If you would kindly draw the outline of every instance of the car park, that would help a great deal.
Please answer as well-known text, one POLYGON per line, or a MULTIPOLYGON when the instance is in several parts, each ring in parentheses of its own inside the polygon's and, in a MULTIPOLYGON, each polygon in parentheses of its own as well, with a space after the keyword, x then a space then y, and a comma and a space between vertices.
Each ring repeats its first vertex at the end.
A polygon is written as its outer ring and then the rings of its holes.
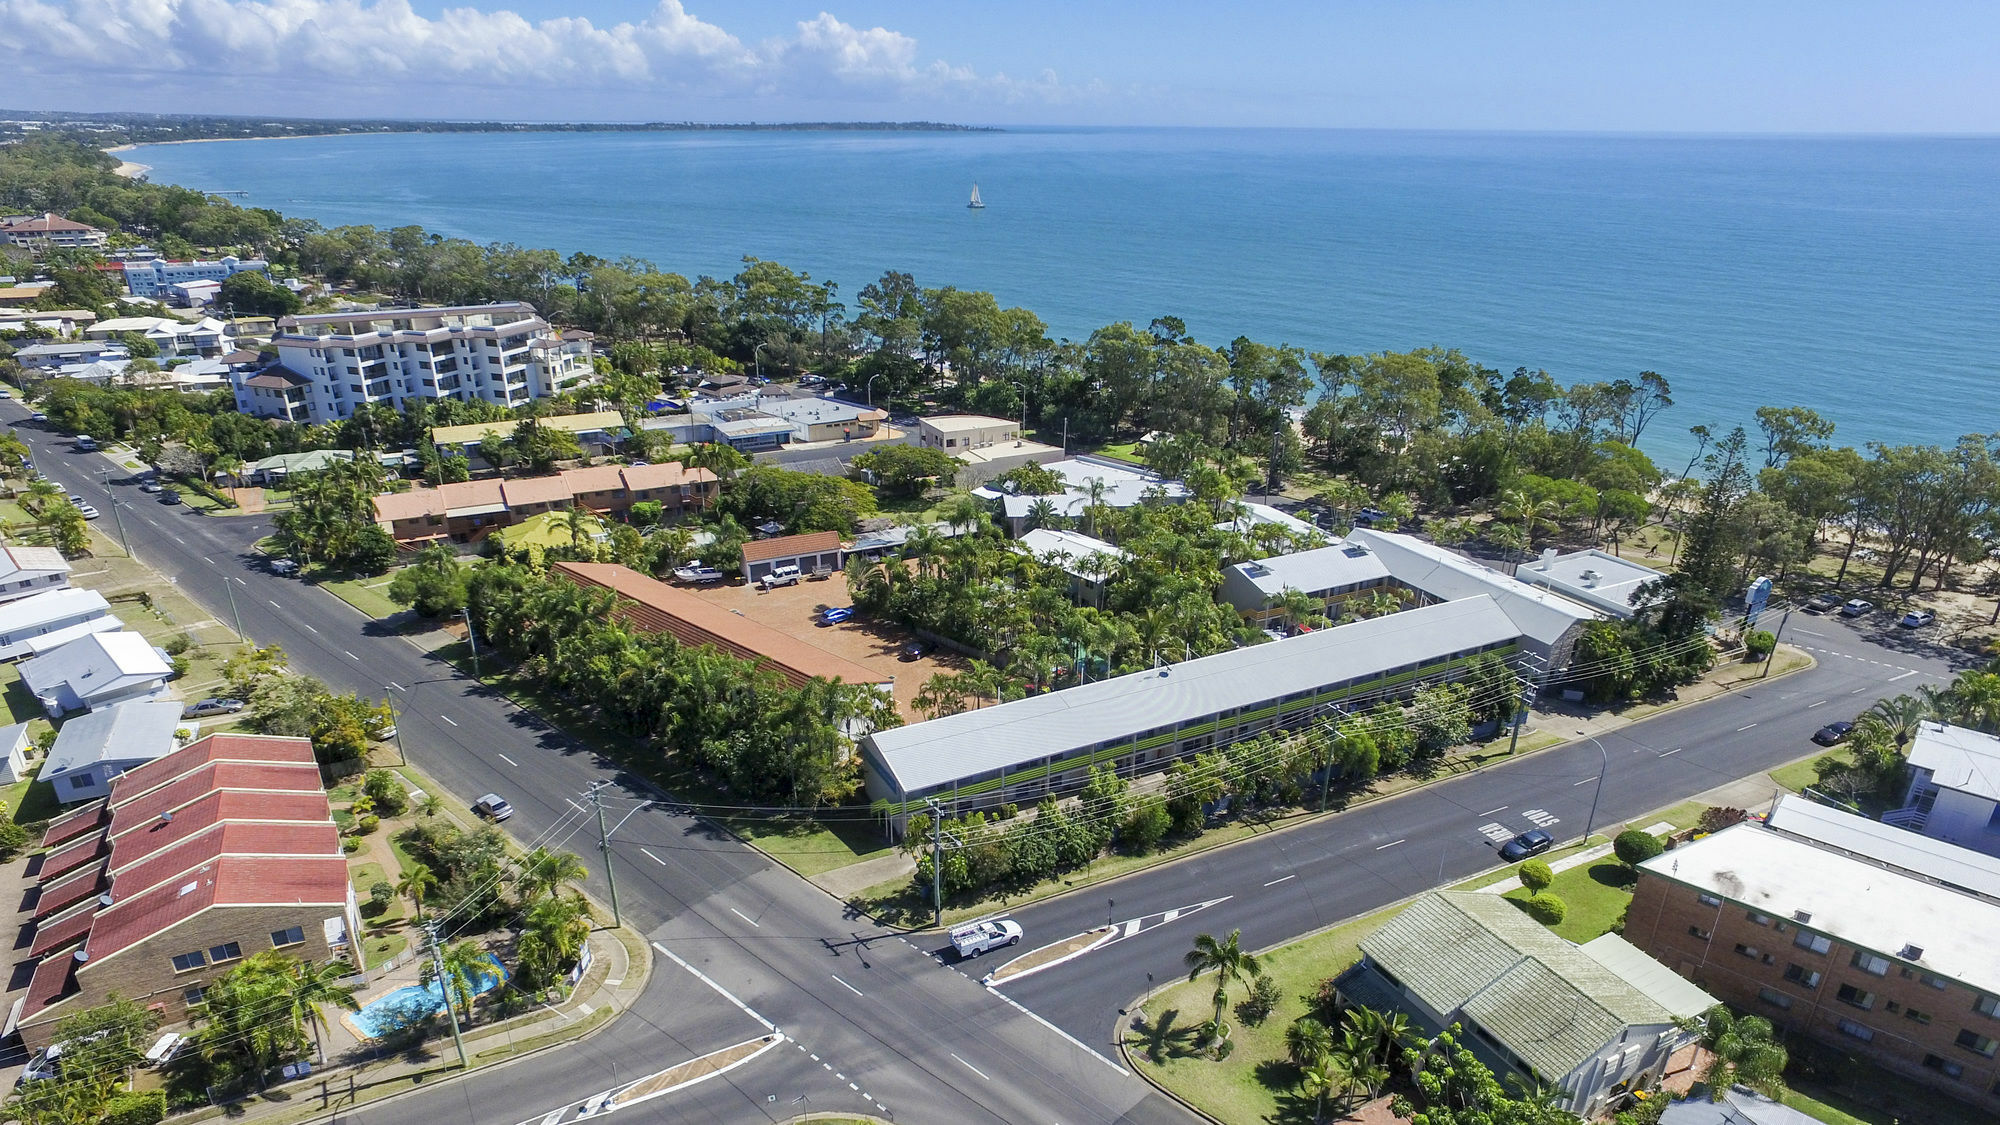
POLYGON ((246 704, 238 699, 222 697, 210 697, 184 707, 182 718, 196 718, 235 713, 244 709, 246 704))
POLYGON ((497 822, 510 818, 513 813, 511 805, 506 799, 496 794, 488 793, 477 799, 472 806, 472 811, 483 818, 497 822))
POLYGON ((1547 832, 1540 830, 1532 830, 1514 837, 1500 848, 1500 857, 1510 862, 1516 862, 1545 853, 1553 847, 1554 840, 1547 832))
POLYGON ((711 566, 695 565, 681 567, 674 570, 673 575, 679 581, 699 584, 723 581, 724 575, 720 570, 711 566))
POLYGON ((1823 614, 1834 611, 1840 607, 1842 601, 1834 595, 1822 593, 1815 595, 1806 601, 1802 607, 1806 613, 1823 614))
POLYGON ((1855 723, 1846 721, 1837 721, 1821 727, 1812 737, 1812 741, 1823 746, 1833 746, 1845 740, 1854 731, 1855 723))
POLYGON ((1935 621, 1935 613, 1928 610, 1914 610, 1904 614, 1898 623, 1904 628, 1918 628, 1930 625, 1935 621))
POLYGON ((950 930, 950 940, 960 960, 976 957, 991 949, 1016 945, 1023 937, 1023 928, 1015 921, 1004 919, 990 919, 962 924, 950 930))
POLYGON ((1861 598, 1855 598, 1849 600, 1842 605, 1840 610, 1841 616, 1852 617, 1860 617, 1871 613, 1875 608, 1872 602, 1861 598))

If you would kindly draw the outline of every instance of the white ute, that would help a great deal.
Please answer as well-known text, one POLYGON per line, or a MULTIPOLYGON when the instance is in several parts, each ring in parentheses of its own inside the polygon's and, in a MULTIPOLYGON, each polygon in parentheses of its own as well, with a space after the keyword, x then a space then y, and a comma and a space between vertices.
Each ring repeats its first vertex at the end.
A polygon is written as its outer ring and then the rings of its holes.
POLYGON ((960 959, 975 957, 991 949, 1018 944, 1023 935, 1023 929, 1017 922, 1002 919, 971 922, 953 928, 950 932, 951 942, 960 959))

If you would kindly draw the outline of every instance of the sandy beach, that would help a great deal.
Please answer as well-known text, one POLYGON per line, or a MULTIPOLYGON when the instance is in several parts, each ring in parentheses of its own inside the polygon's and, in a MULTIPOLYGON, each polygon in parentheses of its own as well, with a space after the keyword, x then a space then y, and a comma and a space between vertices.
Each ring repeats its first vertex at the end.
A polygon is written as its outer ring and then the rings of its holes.
MULTIPOLYGON (((345 132, 324 134, 302 134, 272 137, 224 137, 148 142, 149 145, 186 144, 205 144, 244 141, 299 139, 381 134, 345 132)), ((136 178, 151 170, 150 165, 127 161, 122 160, 115 173, 125 178, 136 178)), ((136 149, 141 146, 134 144, 123 144, 103 149, 108 154, 118 154, 136 149)))

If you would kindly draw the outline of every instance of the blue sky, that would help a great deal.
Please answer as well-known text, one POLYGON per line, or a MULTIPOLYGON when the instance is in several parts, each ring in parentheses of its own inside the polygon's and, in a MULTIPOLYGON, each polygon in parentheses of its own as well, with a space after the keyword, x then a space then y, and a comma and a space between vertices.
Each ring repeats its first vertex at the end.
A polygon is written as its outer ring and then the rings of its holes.
POLYGON ((930 119, 997 124, 1187 125, 1712 132, 2000 132, 2000 3, 1963 0, 1684 0, 1656 5, 1607 0, 1336 0, 1222 4, 1119 0, 1016 0, 1008 5, 908 0, 468 0, 0 0, 0 27, 29 81, 12 85, 4 100, 28 108, 628 120, 930 119))

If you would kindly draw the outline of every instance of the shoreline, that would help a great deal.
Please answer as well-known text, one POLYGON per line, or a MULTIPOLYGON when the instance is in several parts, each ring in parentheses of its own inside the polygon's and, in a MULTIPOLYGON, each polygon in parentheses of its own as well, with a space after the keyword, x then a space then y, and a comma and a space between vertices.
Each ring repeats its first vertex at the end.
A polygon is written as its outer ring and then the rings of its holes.
MULTIPOLYGON (((292 139, 316 139, 349 136, 408 135, 416 130, 390 130, 381 132, 353 133, 296 134, 264 137, 230 137, 196 138, 152 142, 120 144, 103 149, 106 154, 116 155, 155 145, 176 145, 222 143, 248 141, 278 141, 292 139)), ((140 178, 152 169, 151 165, 125 160, 121 157, 121 163, 113 174, 130 179, 140 178)))

